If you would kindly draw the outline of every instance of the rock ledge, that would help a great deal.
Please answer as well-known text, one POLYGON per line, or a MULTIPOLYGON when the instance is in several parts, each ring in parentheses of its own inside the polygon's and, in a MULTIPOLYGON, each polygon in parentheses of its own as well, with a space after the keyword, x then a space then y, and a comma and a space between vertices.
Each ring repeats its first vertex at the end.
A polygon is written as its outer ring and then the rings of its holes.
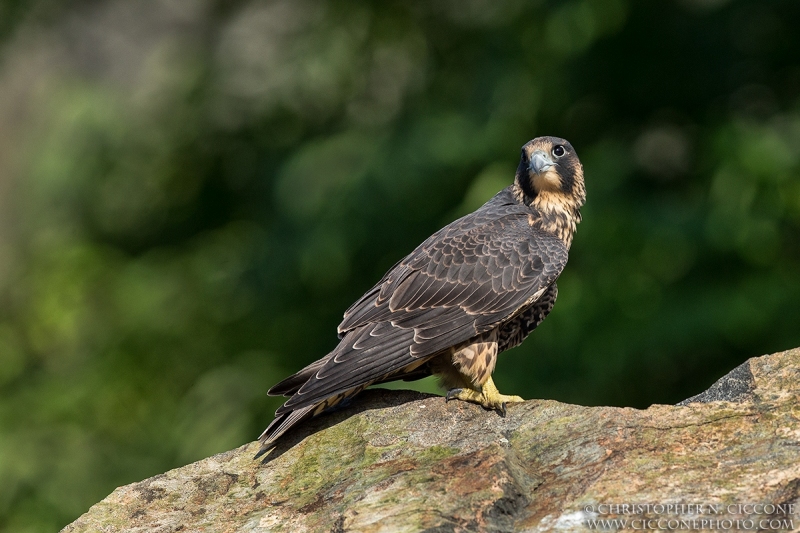
POLYGON ((800 348, 748 360, 705 392, 677 406, 654 405, 645 410, 605 407, 583 407, 538 399, 511 406, 506 419, 472 405, 407 391, 366 390, 351 407, 306 423, 286 437, 264 462, 252 459, 259 446, 253 443, 118 489, 62 531, 67 532, 156 532, 203 531, 216 532, 319 531, 398 532, 515 531, 677 528, 659 520, 684 520, 690 529, 725 530, 725 522, 702 524, 702 520, 733 521, 727 529, 800 530, 800 348), (626 524, 600 524, 592 520, 628 520, 626 524))

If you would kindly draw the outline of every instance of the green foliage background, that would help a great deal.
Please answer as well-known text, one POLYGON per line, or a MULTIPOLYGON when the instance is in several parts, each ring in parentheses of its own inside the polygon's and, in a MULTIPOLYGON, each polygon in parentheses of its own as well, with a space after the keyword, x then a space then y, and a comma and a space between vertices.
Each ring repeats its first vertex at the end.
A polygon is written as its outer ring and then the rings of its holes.
POLYGON ((521 144, 544 133, 569 138, 585 165, 588 199, 553 313, 523 346, 501 357, 496 376, 501 390, 531 398, 638 407, 678 401, 699 391, 746 358, 800 345, 800 3, 787 1, 451 0, 369 2, 341 0, 228 1, 198 0, 87 1, 7 0, 0 9, 0 531, 53 531, 69 522, 116 487, 248 442, 266 426, 279 402, 265 395, 268 386, 326 353, 336 344, 335 328, 344 309, 401 257, 443 224, 477 207, 512 180, 521 144))

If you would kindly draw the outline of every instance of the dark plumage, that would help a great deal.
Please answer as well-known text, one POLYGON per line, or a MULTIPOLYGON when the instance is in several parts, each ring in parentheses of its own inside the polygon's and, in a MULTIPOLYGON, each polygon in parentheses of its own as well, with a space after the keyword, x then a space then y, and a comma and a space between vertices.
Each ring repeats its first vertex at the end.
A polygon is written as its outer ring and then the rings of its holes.
POLYGON ((582 167, 571 145, 564 139, 540 136, 524 146, 514 182, 474 212, 436 232, 400 262, 346 311, 338 330, 340 343, 332 352, 271 388, 268 394, 290 396, 260 438, 263 453, 271 447, 275 440, 300 420, 317 414, 373 384, 399 379, 412 380, 436 373, 450 390, 446 398, 471 401, 505 413, 506 402, 523 401, 520 397, 500 395, 491 379, 497 354, 522 342, 552 309, 557 293, 556 280, 567 262, 567 255, 585 197, 582 167))

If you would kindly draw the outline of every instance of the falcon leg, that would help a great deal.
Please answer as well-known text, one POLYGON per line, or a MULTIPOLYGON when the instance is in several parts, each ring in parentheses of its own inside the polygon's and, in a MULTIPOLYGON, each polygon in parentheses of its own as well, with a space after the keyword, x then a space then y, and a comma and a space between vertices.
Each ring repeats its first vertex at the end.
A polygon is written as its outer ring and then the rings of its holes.
POLYGON ((501 394, 493 382, 490 376, 479 390, 468 388, 457 388, 449 390, 446 396, 446 401, 457 399, 478 404, 488 410, 495 410, 502 416, 506 417, 506 403, 524 402, 522 397, 501 394))

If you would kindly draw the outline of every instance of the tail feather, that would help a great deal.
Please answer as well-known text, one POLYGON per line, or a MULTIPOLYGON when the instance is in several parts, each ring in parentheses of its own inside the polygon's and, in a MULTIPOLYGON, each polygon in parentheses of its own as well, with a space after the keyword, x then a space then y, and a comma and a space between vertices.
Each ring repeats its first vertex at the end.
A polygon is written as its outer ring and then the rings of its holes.
MULTIPOLYGON (((275 441, 288 431, 292 427, 305 419, 313 417, 338 405, 344 400, 356 395, 370 385, 399 380, 411 381, 431 375, 431 369, 427 363, 417 360, 413 366, 408 366, 400 370, 337 392, 317 397, 312 403, 298 408, 282 411, 290 401, 289 399, 278 411, 275 418, 260 436, 261 447, 255 457, 260 457, 274 447, 275 441)), ((326 364, 328 359, 336 352, 332 352, 329 356, 313 363, 269 389, 268 394, 273 395, 282 395, 291 397, 326 364)))
POLYGON ((273 420, 258 439, 261 443, 261 447, 255 457, 256 459, 268 451, 273 447, 276 440, 297 423, 313 414, 312 412, 316 406, 313 405, 279 415, 273 420))

